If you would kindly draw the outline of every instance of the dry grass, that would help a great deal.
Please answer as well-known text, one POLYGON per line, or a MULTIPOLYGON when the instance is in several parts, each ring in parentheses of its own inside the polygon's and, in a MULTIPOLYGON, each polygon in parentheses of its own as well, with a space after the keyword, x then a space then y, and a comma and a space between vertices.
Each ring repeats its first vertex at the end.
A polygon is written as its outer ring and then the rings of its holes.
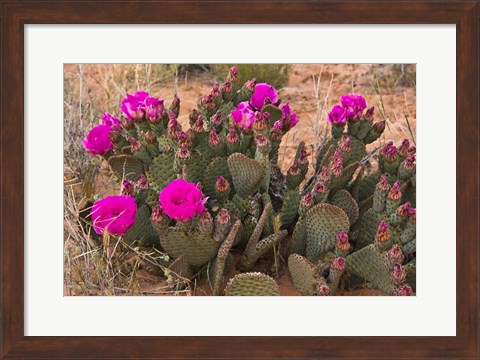
MULTIPOLYGON (((97 123, 103 112, 118 113, 118 106, 125 93, 143 89, 163 98, 170 99, 177 92, 183 102, 179 121, 185 125, 189 110, 194 107, 197 95, 206 93, 214 82, 218 81, 218 76, 209 72, 198 73, 198 67, 167 65, 132 64, 102 65, 65 65, 64 108, 65 123, 64 138, 64 235, 64 265, 65 295, 204 295, 208 293, 208 285, 188 281, 185 290, 172 290, 164 273, 163 261, 166 255, 152 248, 139 248, 115 239, 101 238, 87 231, 79 214, 85 201, 120 192, 119 186, 100 159, 88 156, 80 144, 88 129, 97 123)), ((325 121, 328 110, 337 102, 340 94, 352 91, 366 94, 368 102, 378 109, 376 119, 386 119, 387 127, 384 136, 368 148, 370 157, 388 139, 393 139, 397 142, 406 136, 415 144, 415 98, 414 67, 397 65, 377 65, 350 67, 346 65, 305 65, 299 70, 293 65, 287 86, 279 92, 283 100, 292 102, 292 106, 299 115, 301 123, 284 137, 279 154, 279 163, 284 171, 289 167, 298 144, 303 140, 310 147, 313 165, 315 153, 323 144, 329 133, 329 126, 325 121)))

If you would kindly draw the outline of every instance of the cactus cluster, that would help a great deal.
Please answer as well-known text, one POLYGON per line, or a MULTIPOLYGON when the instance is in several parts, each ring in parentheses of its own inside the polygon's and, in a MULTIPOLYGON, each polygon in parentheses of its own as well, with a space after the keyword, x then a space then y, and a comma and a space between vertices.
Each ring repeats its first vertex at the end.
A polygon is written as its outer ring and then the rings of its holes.
POLYGON ((331 137, 317 153, 312 176, 306 178, 310 166, 306 146, 302 141, 289 168, 284 174, 276 163, 282 136, 299 122, 289 103, 282 103, 275 89, 267 84, 257 84, 255 78, 239 85, 237 69, 232 67, 223 85, 215 84, 209 94, 199 97, 196 108, 189 112, 189 124, 184 127, 179 124, 180 99, 175 96, 170 106, 143 91, 125 97, 121 106, 123 120, 105 113, 100 125, 88 134, 83 145, 92 156, 101 156, 106 160, 122 185, 121 196, 134 199, 134 220, 128 222, 123 211, 112 206, 91 215, 95 232, 122 236, 124 241, 143 246, 152 246, 167 254, 170 260, 163 270, 168 283, 175 289, 185 288, 193 278, 207 278, 213 295, 279 295, 279 288, 275 278, 287 270, 296 289, 304 295, 335 295, 341 289, 363 282, 388 294, 408 295, 415 289, 415 149, 405 140, 397 149, 390 141, 380 150, 378 171, 365 173, 366 146, 379 138, 385 127, 385 121, 374 122, 374 107, 368 109, 361 95, 349 94, 329 112, 328 120, 332 125, 331 137), (233 269, 240 274, 226 280, 233 269))

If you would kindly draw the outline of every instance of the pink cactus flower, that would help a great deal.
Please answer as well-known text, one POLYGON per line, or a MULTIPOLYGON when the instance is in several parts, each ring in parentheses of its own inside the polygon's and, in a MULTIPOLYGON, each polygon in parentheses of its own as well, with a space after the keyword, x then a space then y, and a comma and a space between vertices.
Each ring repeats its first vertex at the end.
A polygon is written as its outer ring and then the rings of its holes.
POLYGON ((282 121, 283 125, 286 129, 285 130, 287 131, 297 125, 299 121, 297 118, 297 114, 291 110, 290 105, 288 102, 286 104, 279 106, 283 113, 282 117, 282 121))
POLYGON ((331 123, 336 126, 342 126, 346 124, 346 113, 344 108, 340 105, 335 105, 328 114, 327 119, 327 121, 331 123))
POLYGON ((255 121, 255 113, 248 103, 249 102, 242 102, 237 105, 237 109, 231 111, 231 116, 232 114, 233 119, 237 125, 241 130, 249 130, 252 126, 255 121))
POLYGON ((148 96, 145 100, 144 102, 145 112, 146 117, 149 121, 153 123, 157 123, 163 116, 164 112, 164 101, 154 97, 148 96))
POLYGON ((98 125, 91 129, 86 136, 82 141, 82 145, 90 156, 103 155, 114 147, 110 139, 110 133, 113 129, 109 126, 105 125, 98 125))
POLYGON ((196 215, 200 214, 204 211, 205 207, 204 205, 208 198, 203 198, 203 194, 194 183, 190 183, 182 179, 178 179, 171 182, 159 193, 159 201, 165 213, 171 218, 177 221, 186 222, 193 218, 196 215))
POLYGON ((255 90, 250 99, 250 104, 254 109, 259 110, 263 107, 265 103, 275 103, 277 100, 277 93, 276 89, 272 86, 266 83, 260 83, 255 86, 255 90))
POLYGON ((121 102, 121 110, 125 117, 130 120, 140 120, 144 118, 145 112, 145 105, 144 101, 149 96, 148 92, 144 91, 139 91, 132 95, 127 93, 125 98, 121 102))
POLYGON ((110 127, 114 127, 116 125, 122 124, 121 123, 120 119, 119 119, 113 115, 107 112, 105 112, 102 116, 101 120, 99 122, 100 125, 105 125, 110 127))
POLYGON ((358 94, 349 94, 341 97, 340 101, 342 105, 345 109, 347 119, 358 120, 362 117, 363 110, 367 108, 367 104, 365 98, 358 94))
POLYGON ((134 225, 137 208, 135 201, 135 199, 129 196, 120 195, 118 196, 110 196, 103 199, 99 200, 93 205, 91 213, 94 230, 98 234, 106 233, 122 236, 134 225))

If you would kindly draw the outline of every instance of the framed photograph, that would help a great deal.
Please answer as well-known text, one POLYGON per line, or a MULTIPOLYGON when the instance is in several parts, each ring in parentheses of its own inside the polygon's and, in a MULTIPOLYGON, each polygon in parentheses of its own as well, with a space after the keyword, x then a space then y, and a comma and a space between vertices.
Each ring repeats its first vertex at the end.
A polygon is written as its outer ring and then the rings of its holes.
POLYGON ((1 246, 2 300, 1 357, 6 358, 447 358, 478 358, 478 272, 479 22, 478 1, 432 3, 423 1, 391 2, 164 1, 112 2, 3 1, 2 5, 2 56, 1 101, 1 246))

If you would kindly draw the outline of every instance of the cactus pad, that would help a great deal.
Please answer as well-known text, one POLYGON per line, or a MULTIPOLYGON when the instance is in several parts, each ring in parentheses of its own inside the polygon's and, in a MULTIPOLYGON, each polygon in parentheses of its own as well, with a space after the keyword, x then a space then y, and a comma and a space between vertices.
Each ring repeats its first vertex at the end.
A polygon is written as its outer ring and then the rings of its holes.
POLYGON ((395 286, 392 280, 391 275, 388 269, 386 261, 386 252, 380 253, 375 247, 375 243, 368 246, 347 256, 346 260, 346 270, 360 276, 369 282, 378 289, 390 295, 394 294, 395 286))
POLYGON ((288 259, 288 266, 294 287, 301 293, 304 295, 315 295, 318 287, 321 283, 325 283, 325 279, 321 276, 316 266, 308 260, 302 256, 297 254, 291 254, 288 259))
POLYGON ((289 228, 290 226, 295 220, 298 214, 298 209, 301 197, 297 189, 292 190, 288 190, 285 195, 283 205, 281 209, 280 213, 282 228, 289 228))
POLYGON ((142 163, 137 157, 130 155, 115 155, 117 156, 112 156, 107 160, 112 170, 117 176, 120 179, 128 179, 134 181, 138 180, 140 174, 144 172, 144 168, 142 163))
POLYGON ((305 254, 306 243, 307 235, 306 227, 304 218, 301 217, 297 222, 294 229, 288 251, 289 254, 305 254))
POLYGON ((160 191, 168 185, 173 180, 177 179, 177 173, 174 169, 173 164, 175 160, 175 154, 172 152, 168 152, 159 154, 152 162, 150 166, 150 176, 149 180, 151 184, 160 191))
POLYGON ((280 296, 278 285, 274 279, 262 273, 254 272, 237 275, 230 280, 225 290, 225 294, 228 296, 280 296))
POLYGON ((173 289, 177 290, 181 290, 188 284, 188 280, 193 274, 192 270, 188 262, 188 255, 183 254, 174 261, 168 268, 168 270, 165 270, 165 274, 167 277, 167 281, 173 289))
POLYGON ((193 183, 202 182, 203 184, 205 171, 207 164, 201 155, 197 152, 192 152, 187 168, 187 176, 186 180, 193 183))
POLYGON ((229 156, 227 161, 230 172, 232 176, 233 184, 236 191, 239 195, 243 197, 251 195, 257 191, 264 177, 264 170, 261 164, 255 160, 240 153, 234 153, 229 156))
POLYGON ((203 186, 203 191, 206 196, 211 197, 215 197, 215 184, 217 180, 217 176, 222 176, 232 185, 232 178, 230 172, 228 168, 227 161, 225 158, 218 157, 213 159, 207 167, 205 171, 203 186))
POLYGON ((171 256, 175 258, 183 254, 188 255, 188 261, 191 266, 198 267, 204 265, 210 261, 216 254, 220 245, 211 237, 198 233, 193 232, 187 233, 181 229, 169 228, 165 235, 161 237, 160 242, 165 251, 171 256))
POLYGON ((379 223, 383 220, 388 219, 387 215, 383 212, 378 213, 373 210, 373 208, 368 209, 358 223, 357 241, 356 246, 356 251, 374 242, 379 223))
POLYGON ((347 190, 339 190, 334 196, 332 200, 332 204, 344 210, 348 217, 350 222, 350 227, 357 221, 359 214, 359 208, 356 202, 347 190))
POLYGON ((130 243, 136 242, 140 245, 144 246, 156 243, 158 242, 158 237, 156 233, 151 224, 150 215, 150 211, 147 205, 142 205, 138 210, 136 214, 136 219, 134 225, 126 233, 123 238, 125 242, 130 243))
POLYGON ((333 193, 338 190, 345 188, 348 183, 352 178, 360 163, 356 162, 351 164, 344 168, 342 173, 338 177, 336 176, 332 177, 330 181, 329 188, 331 192, 332 193, 333 193))
POLYGON ((309 260, 315 262, 324 253, 334 248, 337 237, 339 231, 343 231, 348 232, 349 226, 349 220, 347 214, 339 207, 329 204, 322 204, 324 203, 313 206, 305 216, 305 221, 307 233, 306 255, 309 260))

